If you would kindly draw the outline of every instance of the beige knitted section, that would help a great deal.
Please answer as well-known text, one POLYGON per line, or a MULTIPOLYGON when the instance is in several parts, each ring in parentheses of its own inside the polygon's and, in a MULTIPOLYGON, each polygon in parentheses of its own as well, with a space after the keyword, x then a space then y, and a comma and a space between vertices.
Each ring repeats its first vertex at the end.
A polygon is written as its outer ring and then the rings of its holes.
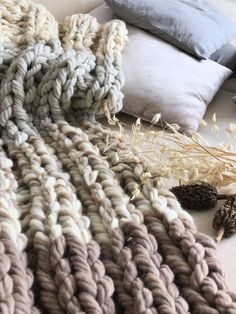
POLYGON ((46 42, 50 40, 58 37, 58 25, 52 15, 47 11, 45 7, 39 4, 26 0, 0 0, 0 41, 1 45, 11 44, 17 46, 17 47, 26 45, 30 42, 34 43, 39 42, 46 42))

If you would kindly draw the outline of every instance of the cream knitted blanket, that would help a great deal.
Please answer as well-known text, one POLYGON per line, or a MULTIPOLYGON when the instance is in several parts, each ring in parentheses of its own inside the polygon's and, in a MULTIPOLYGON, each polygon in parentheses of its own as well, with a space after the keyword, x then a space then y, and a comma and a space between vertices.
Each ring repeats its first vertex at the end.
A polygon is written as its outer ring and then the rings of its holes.
POLYGON ((229 291, 216 255, 216 248, 212 239, 197 232, 190 216, 184 211, 171 193, 158 187, 154 179, 140 180, 148 170, 141 160, 131 156, 129 160, 122 159, 123 152, 130 153, 130 149, 118 132, 113 132, 96 122, 95 116, 113 114, 121 109, 123 77, 121 70, 121 53, 127 39, 125 23, 115 20, 101 26, 91 16, 78 14, 69 17, 59 26, 45 8, 27 0, 0 0, 0 155, 0 313, 5 314, 47 313, 52 314, 103 314, 121 313, 134 314, 183 314, 187 313, 210 314, 236 314, 236 295, 229 291))

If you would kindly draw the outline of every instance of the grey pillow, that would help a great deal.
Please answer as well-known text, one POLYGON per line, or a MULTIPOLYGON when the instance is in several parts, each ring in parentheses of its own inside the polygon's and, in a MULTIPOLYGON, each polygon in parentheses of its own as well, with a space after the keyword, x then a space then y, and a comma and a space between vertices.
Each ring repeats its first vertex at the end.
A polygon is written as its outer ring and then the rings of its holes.
POLYGON ((228 43, 221 48, 216 51, 210 56, 210 60, 217 62, 222 65, 234 71, 236 68, 236 48, 235 44, 231 43, 228 43))
MULTIPOLYGON (((200 60, 192 57, 151 34, 136 27, 127 24, 129 35, 129 41, 123 53, 123 69, 126 82, 123 90, 124 96, 124 104, 123 111, 134 116, 150 121, 156 113, 162 113, 162 121, 179 124, 182 132, 191 133, 197 130, 200 122, 205 113, 207 107, 222 84, 232 73, 232 71, 211 60, 200 60)), ((106 22, 112 18, 111 11, 104 5, 89 13, 98 18, 98 22, 106 22)))
POLYGON ((96 17, 97 21, 101 24, 103 24, 113 19, 114 19, 114 14, 112 10, 106 4, 102 4, 102 5, 96 8, 89 13, 91 15, 95 17, 96 17))
POLYGON ((206 59, 228 42, 236 35, 236 27, 231 20, 226 17, 222 12, 205 0, 130 0, 104 0, 112 9, 116 16, 128 23, 147 30, 157 36, 179 48, 193 55, 206 59))

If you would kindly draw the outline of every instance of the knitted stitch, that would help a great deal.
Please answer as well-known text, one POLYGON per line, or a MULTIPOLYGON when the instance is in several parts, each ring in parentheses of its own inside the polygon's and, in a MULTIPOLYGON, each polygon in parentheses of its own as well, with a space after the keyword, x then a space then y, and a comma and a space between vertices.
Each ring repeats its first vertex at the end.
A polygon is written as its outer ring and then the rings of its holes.
POLYGON ((139 180, 146 169, 141 160, 122 160, 120 150, 130 152, 129 146, 120 139, 119 133, 113 133, 96 122, 96 116, 113 114, 121 109, 123 96, 121 91, 124 81, 121 69, 121 54, 127 39, 127 32, 124 22, 115 20, 100 26, 92 16, 79 14, 68 17, 59 26, 48 11, 42 6, 26 0, 0 0, 0 15, 1 44, 0 57, 0 129, 2 141, 0 145, 0 305, 1 313, 92 313, 111 314, 120 311, 127 314, 140 313, 182 314, 187 313, 236 313, 236 296, 229 292, 216 256, 215 245, 208 237, 197 233, 190 215, 183 211, 173 194, 156 186, 155 181, 150 179, 144 184, 139 180), (138 188, 140 193, 135 198, 131 197, 138 188))

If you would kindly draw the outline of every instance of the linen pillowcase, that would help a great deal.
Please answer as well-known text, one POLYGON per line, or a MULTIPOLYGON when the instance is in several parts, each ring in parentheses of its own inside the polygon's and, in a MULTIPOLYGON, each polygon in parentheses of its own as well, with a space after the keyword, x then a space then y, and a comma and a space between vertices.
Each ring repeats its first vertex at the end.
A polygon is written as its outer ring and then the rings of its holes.
POLYGON ((128 26, 129 36, 129 42, 124 51, 123 58, 123 68, 126 80, 126 83, 123 90, 125 97, 123 111, 130 114, 148 121, 150 121, 156 113, 161 113, 163 121, 170 123, 177 123, 181 128, 181 132, 191 133, 197 130, 200 122, 204 115, 207 107, 222 84, 232 73, 232 71, 211 60, 197 60, 165 42, 148 33, 133 26, 128 26))
POLYGON ((111 8, 117 17, 128 23, 147 30, 157 36, 190 54, 206 59, 210 57, 213 53, 231 40, 236 34, 236 27, 233 22, 224 15, 225 14, 213 6, 206 0, 150 0, 146 1, 140 0, 104 0, 111 8))
POLYGON ((227 67, 228 68, 234 71, 236 68, 236 46, 232 43, 228 43, 218 50, 211 55, 209 59, 227 67))
MULTIPOLYGON (((124 75, 125 75, 125 85, 123 89, 124 97, 124 106, 122 111, 147 121, 151 121, 155 114, 162 113, 162 122, 176 123, 181 127, 181 131, 187 133, 191 133, 197 130, 199 124, 205 113, 207 107, 222 84, 232 73, 232 71, 211 60, 201 60, 194 58, 151 34, 134 26, 127 25, 129 34, 129 41, 123 52, 122 59, 124 75)), ((110 18, 110 12, 105 19, 101 7, 92 12, 93 16, 97 17, 99 22, 107 22, 110 18)))
MULTIPOLYGON (((235 70, 236 68, 236 37, 234 37, 231 41, 231 42, 225 45, 220 49, 215 52, 210 58, 210 59, 230 68, 231 70, 235 70)), ((218 9, 223 11, 225 15, 235 23, 236 23, 236 1, 234 0, 208 0, 211 4, 217 7, 218 9)))
POLYGON ((102 5, 96 8, 89 13, 90 15, 95 17, 100 24, 103 24, 110 20, 114 19, 114 14, 112 10, 106 4, 102 4, 102 5))

